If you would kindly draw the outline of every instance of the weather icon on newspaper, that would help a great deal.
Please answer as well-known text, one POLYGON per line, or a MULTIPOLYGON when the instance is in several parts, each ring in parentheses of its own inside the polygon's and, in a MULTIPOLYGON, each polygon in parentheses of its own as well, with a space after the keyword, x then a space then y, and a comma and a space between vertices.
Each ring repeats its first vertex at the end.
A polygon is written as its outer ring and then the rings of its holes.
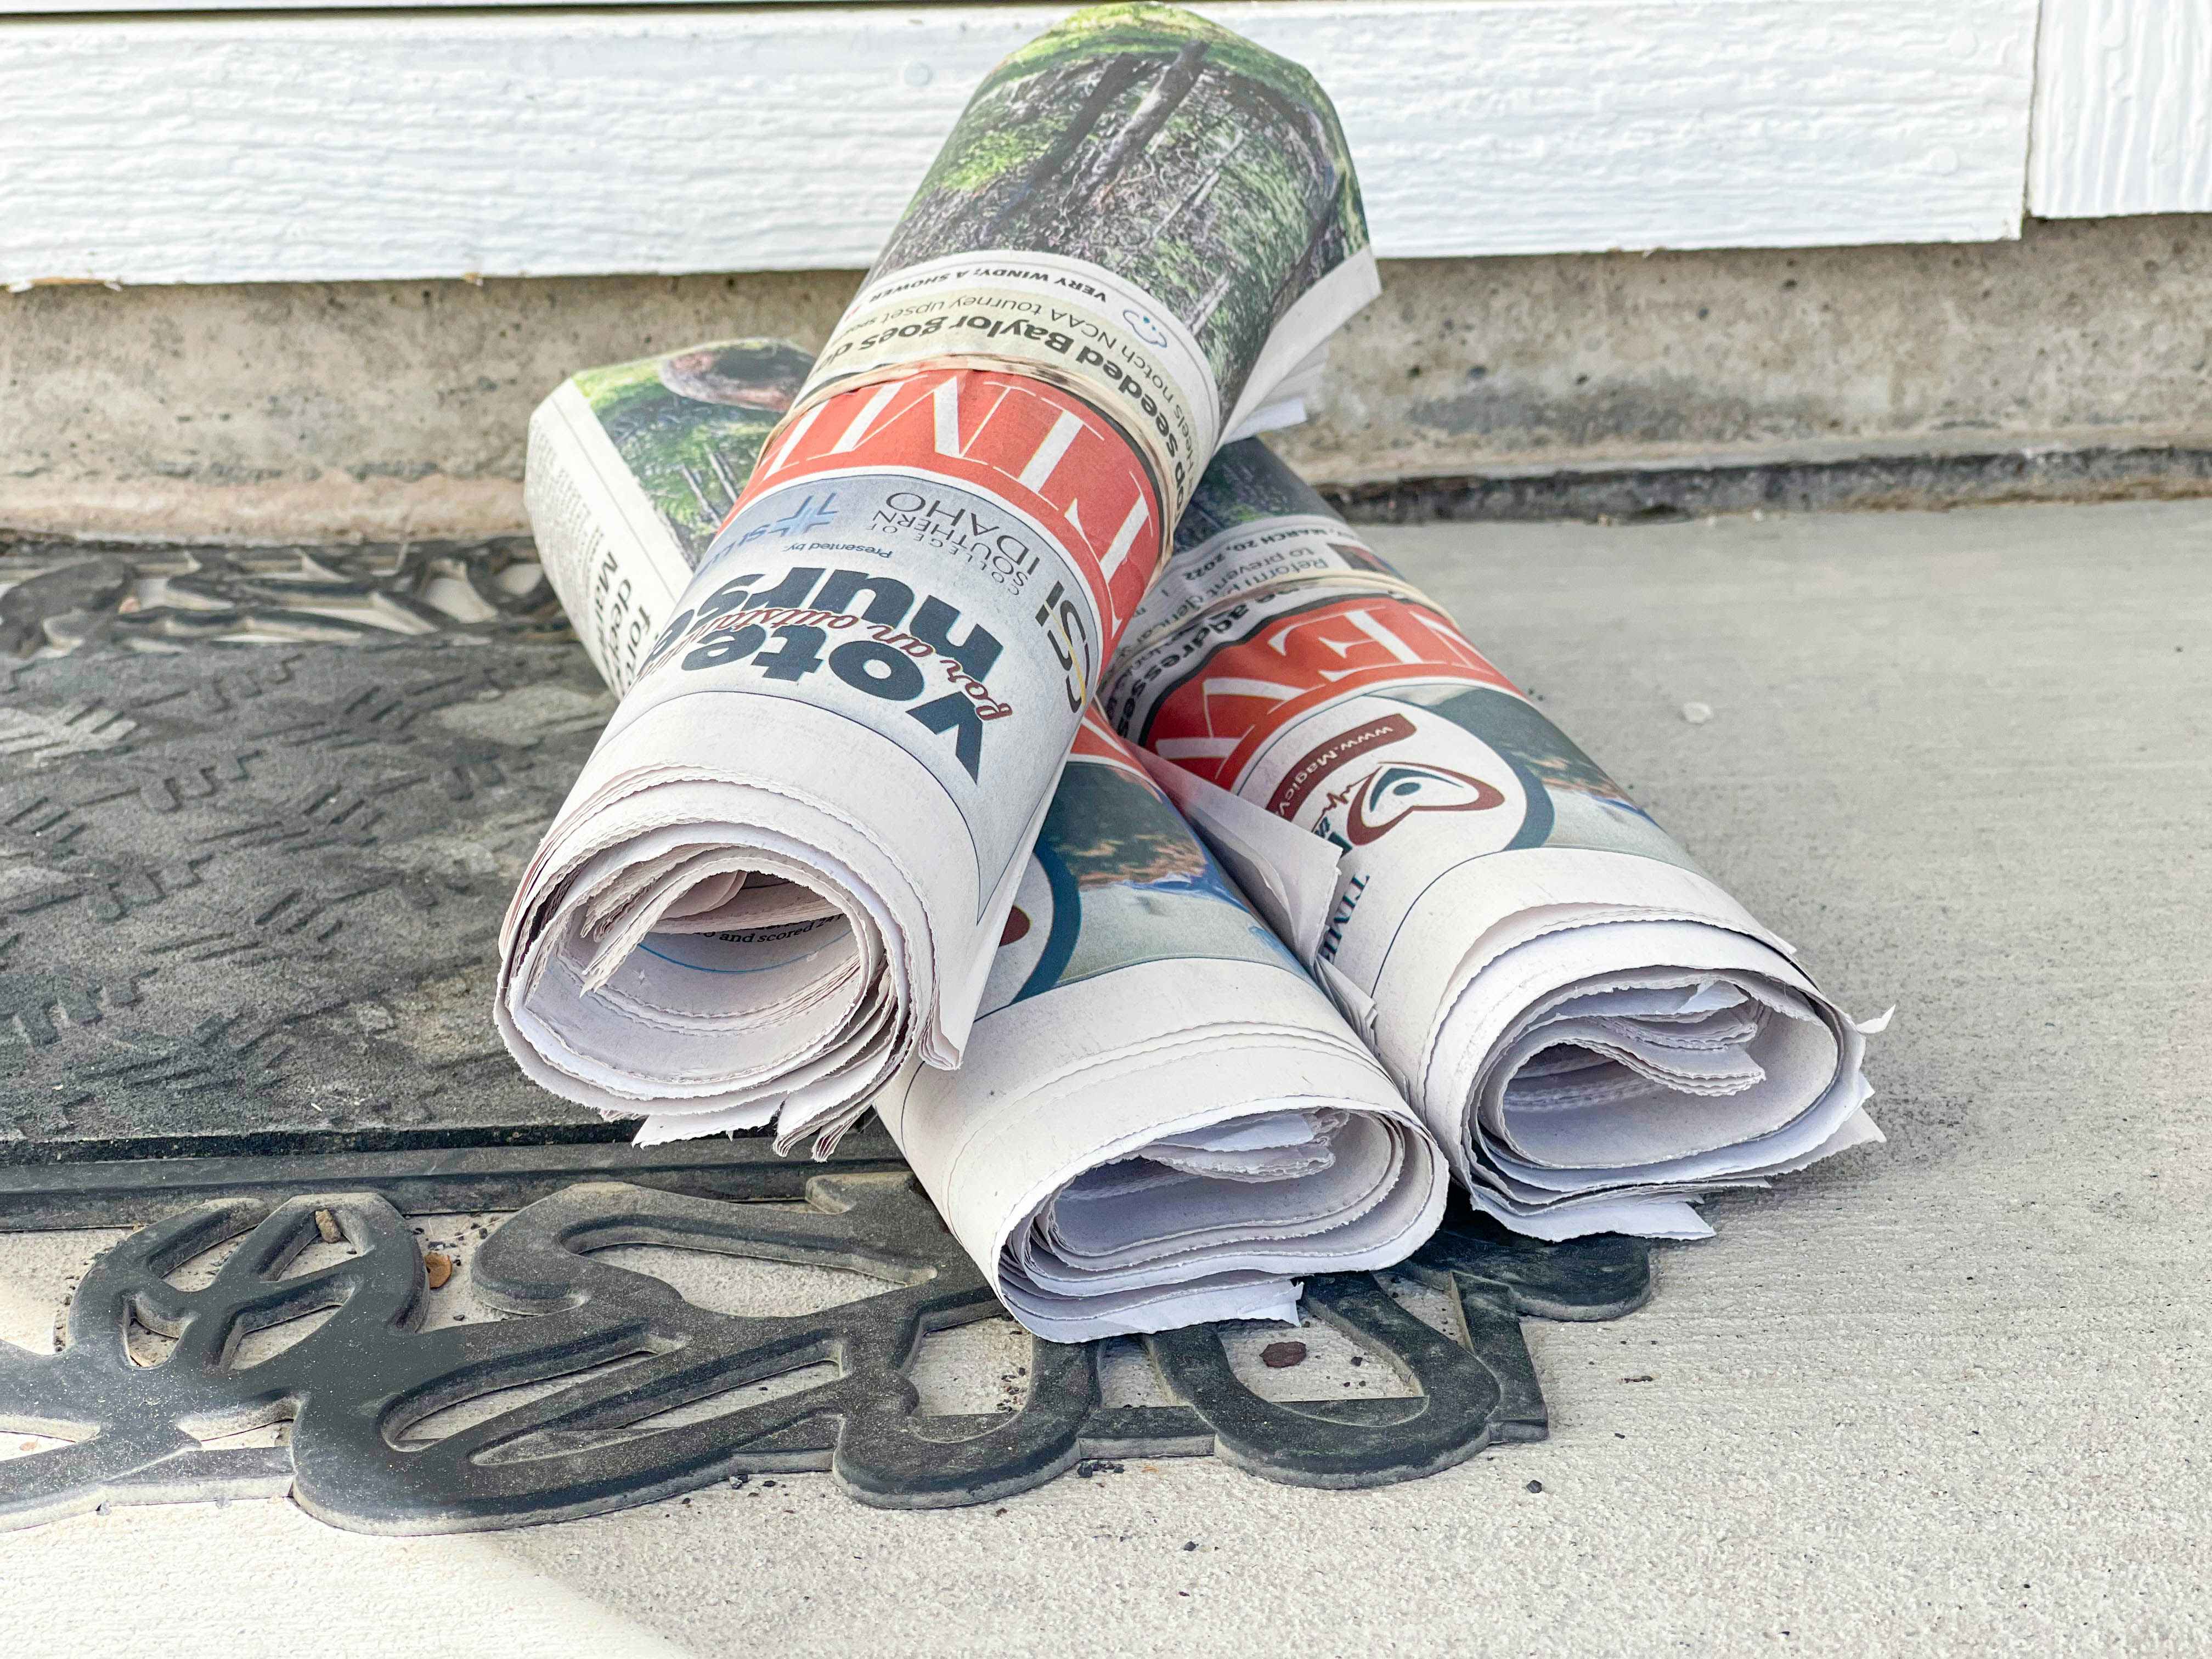
POLYGON ((761 538, 770 536, 788 539, 792 535, 806 533, 834 521, 837 516, 836 491, 826 494, 818 505, 811 491, 797 506, 779 520, 751 527, 738 540, 740 547, 761 538))
POLYGON ((1154 346, 1164 347, 1169 343, 1165 331, 1150 313, 1133 307, 1124 308, 1123 319, 1139 338, 1154 346))

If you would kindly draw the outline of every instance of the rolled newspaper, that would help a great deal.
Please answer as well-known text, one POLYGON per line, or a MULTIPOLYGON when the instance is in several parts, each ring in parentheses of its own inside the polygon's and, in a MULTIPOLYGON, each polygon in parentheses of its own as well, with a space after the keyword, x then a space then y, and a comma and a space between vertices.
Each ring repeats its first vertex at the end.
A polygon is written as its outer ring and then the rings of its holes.
MULTIPOLYGON (((875 1103, 947 1222, 1020 1321, 1046 1338, 1071 1341, 1230 1317, 1291 1319, 1304 1273, 1383 1267, 1408 1255, 1435 1229, 1449 1181, 1443 1153, 1344 1018, 1242 900, 1128 748, 1091 713, 1086 715, 1003 925, 962 1068, 951 1073, 910 1062, 875 1103)), ((617 657, 635 594, 703 550, 808 360, 783 343, 738 340, 577 375, 543 405, 532 428, 527 477, 541 558, 603 673, 617 657)), ((684 1133, 684 1119, 658 1118, 641 1138, 684 1133)))
POLYGON ((1443 1154, 1372 1056, 1308 975, 1243 900, 1128 747, 1093 715, 1086 718, 1027 866, 992 969, 965 1061, 957 1073, 915 1065, 876 1102, 879 1115, 951 1228, 1021 1323, 1051 1340, 1071 1341, 1229 1318, 1294 1320, 1303 1273, 1377 1268, 1404 1259, 1437 1228, 1450 1179, 1443 1154))
POLYGON ((1165 533, 1222 439, 1293 416, 1328 335, 1376 290, 1356 184, 1333 109, 1304 70, 1174 8, 1117 5, 1080 13, 1012 56, 979 88, 696 568, 630 574, 628 619, 584 624, 623 700, 523 878, 505 924, 495 1018, 524 1071, 565 1097, 696 1133, 776 1122, 780 1146, 829 1145, 906 1064, 957 1065, 1030 848, 1100 672, 1156 571, 1165 533))
POLYGON ((1100 696, 1109 721, 1149 755, 1156 776, 1366 1038, 1440 1140, 1475 1203, 1514 1230, 1553 1240, 1604 1230, 1678 1238, 1710 1233, 1690 1201, 1717 1188, 1753 1184, 1881 1136, 1865 1111, 1864 1037, 1884 1023, 1855 1024, 1793 962, 1790 947, 1756 921, 1465 637, 1446 614, 1396 574, 1262 444, 1250 441, 1222 450, 1180 524, 1166 571, 1140 605, 1100 696))

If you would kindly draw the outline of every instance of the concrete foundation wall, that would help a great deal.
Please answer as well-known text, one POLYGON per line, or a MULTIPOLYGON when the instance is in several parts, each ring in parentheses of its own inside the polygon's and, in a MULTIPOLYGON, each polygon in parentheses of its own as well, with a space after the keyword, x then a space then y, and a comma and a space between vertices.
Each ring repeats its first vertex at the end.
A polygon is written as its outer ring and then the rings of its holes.
MULTIPOLYGON (((1386 263, 1384 295, 1340 340, 1323 408, 1281 446, 1316 481, 1352 488, 1447 479, 1464 503, 1484 481, 1840 465, 1901 457, 1987 458, 2027 451, 2123 453, 2100 467, 2055 470, 2026 494, 2168 493, 2203 488, 2203 467, 2161 463, 2212 447, 2212 216, 2032 223, 2018 243, 1516 258, 1386 263)), ((0 530, 217 539, 470 537, 518 529, 525 422, 534 402, 574 370, 719 336, 765 332, 819 344, 860 276, 839 273, 184 288, 45 287, 0 298, 0 530)), ((1947 473, 1917 468, 1907 499, 1942 499, 1947 473)))

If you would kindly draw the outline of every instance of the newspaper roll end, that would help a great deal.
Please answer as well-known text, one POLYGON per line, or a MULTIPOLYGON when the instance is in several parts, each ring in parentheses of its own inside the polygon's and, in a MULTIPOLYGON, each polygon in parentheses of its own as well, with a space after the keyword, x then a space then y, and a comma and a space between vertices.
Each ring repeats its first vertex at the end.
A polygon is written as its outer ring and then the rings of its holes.
POLYGON ((1354 1101, 1271 1106, 1162 1138, 1123 1158, 1092 1167, 1057 1189, 1001 1247, 997 1290, 1029 1328, 1058 1341, 1150 1332, 1231 1317, 1295 1322, 1304 1274, 1390 1267, 1427 1238, 1440 1222, 1449 1173, 1429 1138, 1410 1120, 1354 1101))
POLYGON ((546 837, 510 911, 495 1015, 502 1035, 520 1066, 545 1088, 612 1116, 653 1115, 650 1140, 781 1123, 792 1140, 846 1126, 919 1043, 894 915, 902 905, 870 884, 884 876, 836 855, 848 837, 818 809, 746 784, 627 769, 604 781, 588 767, 571 805, 546 837))
POLYGON ((1087 988, 1093 1012, 1107 1015, 1084 1040, 1042 1018, 1004 1020, 959 1076, 920 1072, 889 1097, 883 1115, 1010 1312, 1031 1332, 1059 1342, 1153 1332, 1225 1318, 1292 1320, 1305 1276, 1388 1267, 1413 1253, 1438 1226, 1450 1184, 1449 1167, 1435 1141, 1308 981, 1255 965, 1183 961, 1087 988), (1192 1022, 1182 1006, 1224 1006, 1238 989, 1255 1016, 1249 1023, 1192 1022))
POLYGON ((1543 932, 1540 914, 1518 919, 1528 937, 1494 955, 1469 976, 1441 1026, 1433 1085, 1460 1093, 1458 1150, 1477 1201, 1510 1227, 1552 1239, 1605 1231, 1680 1238, 1711 1232, 1687 1204, 1723 1188, 1757 1186, 1881 1134, 1863 1109, 1872 1091, 1863 1071, 1863 1030, 1766 942, 1714 924, 1660 911, 1543 932), (1482 1006, 1503 996, 1504 1023, 1482 1006))

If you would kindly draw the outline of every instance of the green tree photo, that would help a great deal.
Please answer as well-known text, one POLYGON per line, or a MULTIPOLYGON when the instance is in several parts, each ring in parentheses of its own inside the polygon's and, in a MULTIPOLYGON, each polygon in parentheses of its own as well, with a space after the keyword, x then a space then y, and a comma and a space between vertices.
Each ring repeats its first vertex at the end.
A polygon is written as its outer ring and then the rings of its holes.
POLYGON ((1206 20, 1169 5, 1120 3, 1084 10, 1009 56, 973 95, 874 269, 876 277, 945 254, 1012 247, 1084 259, 1132 280, 1173 313, 1198 337, 1227 404, 1233 404, 1267 335, 1292 301, 1368 242, 1357 181, 1334 106, 1307 70, 1206 20))
POLYGON ((687 554, 695 557, 709 544, 750 473, 761 447, 793 400, 813 361, 808 353, 785 341, 747 339, 700 345, 663 356, 588 370, 574 377, 577 386, 627 466, 687 554))

